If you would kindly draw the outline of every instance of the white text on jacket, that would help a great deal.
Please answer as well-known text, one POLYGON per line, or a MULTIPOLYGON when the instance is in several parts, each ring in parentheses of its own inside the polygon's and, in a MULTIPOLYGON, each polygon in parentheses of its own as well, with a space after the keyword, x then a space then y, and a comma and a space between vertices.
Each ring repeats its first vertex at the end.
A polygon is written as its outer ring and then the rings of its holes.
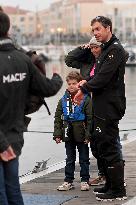
POLYGON ((8 74, 7 76, 3 76, 3 83, 9 83, 13 82, 22 81, 26 78, 26 73, 17 73, 13 74, 8 74))

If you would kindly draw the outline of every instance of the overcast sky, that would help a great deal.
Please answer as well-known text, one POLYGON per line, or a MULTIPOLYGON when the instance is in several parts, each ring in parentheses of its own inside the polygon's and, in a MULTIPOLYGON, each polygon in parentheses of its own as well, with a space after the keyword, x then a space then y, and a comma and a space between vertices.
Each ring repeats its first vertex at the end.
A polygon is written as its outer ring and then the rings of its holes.
POLYGON ((20 8, 31 10, 36 11, 36 6, 39 10, 41 9, 48 8, 51 3, 57 1, 55 0, 0 0, 0 5, 4 6, 2 5, 7 6, 7 5, 10 6, 18 6, 16 5, 20 6, 20 8))
MULTIPOLYGON (((20 8, 31 10, 36 11, 36 6, 38 10, 45 9, 43 8, 48 8, 51 3, 56 1, 58 0, 0 0, 0 5, 4 5, 17 6, 17 5, 21 7, 20 8)), ((121 0, 119 0, 123 2, 124 1, 124 2, 129 1, 133 2, 136 1, 136 0, 121 0)), ((112 0, 106 0, 109 1, 114 1, 112 0)))

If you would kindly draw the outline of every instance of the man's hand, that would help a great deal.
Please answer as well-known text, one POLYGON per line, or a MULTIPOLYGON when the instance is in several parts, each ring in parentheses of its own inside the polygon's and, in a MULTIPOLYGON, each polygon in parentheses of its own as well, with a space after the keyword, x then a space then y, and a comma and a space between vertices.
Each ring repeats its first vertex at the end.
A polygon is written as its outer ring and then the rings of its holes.
POLYGON ((83 92, 80 90, 79 90, 75 96, 74 99, 75 104, 80 105, 81 101, 83 100, 84 96, 83 92))
POLYGON ((0 153, 0 159, 3 161, 9 161, 15 158, 16 158, 16 156, 11 146, 10 146, 6 149, 8 150, 3 151, 5 152, 0 153))
POLYGON ((90 141, 87 139, 85 139, 84 142, 84 144, 88 144, 90 141))
POLYGON ((90 44, 89 43, 81 45, 81 48, 84 49, 90 49, 90 44))
POLYGON ((83 80, 78 83, 78 87, 79 87, 85 84, 86 83, 88 82, 85 80, 83 80))
POLYGON ((58 136, 55 140, 57 144, 61 143, 61 138, 59 137, 58 136))

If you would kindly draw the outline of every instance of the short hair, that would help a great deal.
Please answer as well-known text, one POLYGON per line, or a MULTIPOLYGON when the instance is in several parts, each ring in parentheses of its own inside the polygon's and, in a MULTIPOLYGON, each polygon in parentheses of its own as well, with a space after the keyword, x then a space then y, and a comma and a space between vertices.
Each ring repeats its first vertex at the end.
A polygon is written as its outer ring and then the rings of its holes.
POLYGON ((82 79, 83 81, 83 79, 82 75, 78 72, 77 71, 73 71, 69 73, 66 77, 66 81, 68 82, 70 80, 77 80, 77 82, 80 82, 82 79))
POLYGON ((4 37, 7 36, 10 26, 10 20, 8 15, 2 11, 0 11, 0 37, 4 37))
POLYGON ((99 16, 95 17, 95 18, 91 20, 91 26, 96 22, 97 22, 101 23, 103 27, 107 28, 109 25, 111 33, 112 31, 112 22, 110 18, 103 16, 99 16))
POLYGON ((0 7, 0 11, 3 12, 4 11, 1 5, 0 7))

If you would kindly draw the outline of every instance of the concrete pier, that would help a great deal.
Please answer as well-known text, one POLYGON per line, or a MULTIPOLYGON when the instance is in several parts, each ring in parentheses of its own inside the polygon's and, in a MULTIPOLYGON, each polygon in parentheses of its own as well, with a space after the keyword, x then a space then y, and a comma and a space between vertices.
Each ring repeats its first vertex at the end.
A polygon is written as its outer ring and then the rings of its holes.
MULTIPOLYGON (((122 204, 127 205, 136 205, 136 197, 135 199, 136 193, 136 140, 132 141, 128 142, 129 143, 124 143, 123 148, 123 153, 125 161, 125 180, 127 184, 127 193, 128 199, 123 201, 113 200, 115 201, 109 202, 99 202, 95 199, 95 195, 93 193, 93 186, 90 186, 90 190, 88 191, 80 191, 80 172, 79 174, 80 168, 78 162, 76 166, 75 177, 75 182, 74 180, 75 189, 73 190, 60 192, 55 189, 62 183, 63 183, 64 173, 64 168, 54 172, 38 178, 31 181, 23 184, 21 185, 22 193, 36 194, 49 195, 47 194, 54 195, 60 195, 60 194, 77 196, 78 197, 72 199, 67 202, 63 203, 65 205, 95 205, 100 204, 104 205, 108 204, 114 205, 118 205, 122 204)), ((92 159, 91 157, 90 174, 93 177, 97 176, 97 170, 96 161, 93 157, 92 159)))

